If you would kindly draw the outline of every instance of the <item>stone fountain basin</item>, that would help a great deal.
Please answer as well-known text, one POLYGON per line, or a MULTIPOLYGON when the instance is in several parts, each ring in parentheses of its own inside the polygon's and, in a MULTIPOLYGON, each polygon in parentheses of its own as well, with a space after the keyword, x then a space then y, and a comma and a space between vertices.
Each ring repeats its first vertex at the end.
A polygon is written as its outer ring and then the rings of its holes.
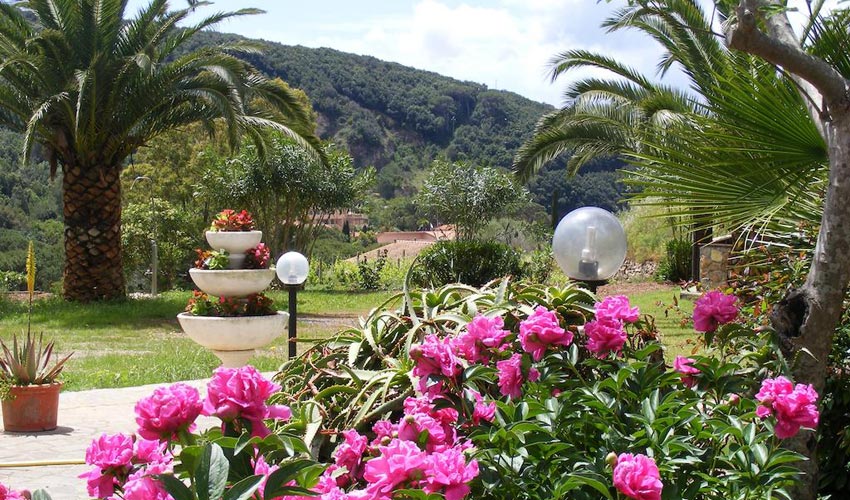
POLYGON ((231 297, 243 297, 264 291, 275 277, 275 269, 269 269, 211 270, 197 269, 189 269, 189 274, 197 287, 209 295, 231 297))
POLYGON ((262 236, 262 231, 254 230, 256 231, 206 231, 205 234, 207 241, 213 250, 218 250, 223 249, 232 254, 237 254, 244 253, 249 249, 256 247, 261 242, 262 236))
POLYGON ((284 331, 289 314, 279 310, 275 315, 257 316, 223 317, 195 316, 188 312, 180 313, 177 317, 182 328, 191 339, 202 346, 214 351, 246 351, 260 348, 269 344, 284 331))

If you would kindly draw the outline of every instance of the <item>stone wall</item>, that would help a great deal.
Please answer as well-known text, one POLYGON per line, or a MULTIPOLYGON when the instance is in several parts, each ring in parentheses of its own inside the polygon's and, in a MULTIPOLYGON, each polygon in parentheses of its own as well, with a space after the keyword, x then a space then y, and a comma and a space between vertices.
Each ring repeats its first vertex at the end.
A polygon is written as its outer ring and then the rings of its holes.
POLYGON ((732 244, 715 243, 711 243, 700 247, 700 281, 705 290, 709 290, 719 288, 724 288, 728 285, 729 270, 728 261, 732 248, 732 244))

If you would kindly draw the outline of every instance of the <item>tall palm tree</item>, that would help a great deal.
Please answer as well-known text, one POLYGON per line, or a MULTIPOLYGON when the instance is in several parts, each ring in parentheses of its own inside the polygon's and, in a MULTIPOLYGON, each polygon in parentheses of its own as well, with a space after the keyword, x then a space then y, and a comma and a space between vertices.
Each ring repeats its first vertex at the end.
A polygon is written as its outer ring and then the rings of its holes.
POLYGON ((237 146, 244 134, 262 146, 263 128, 274 128, 311 147, 318 144, 307 124, 307 115, 292 90, 267 79, 234 54, 257 50, 245 42, 202 48, 188 53, 181 49, 195 34, 227 18, 262 12, 254 9, 212 15, 189 27, 178 26, 204 1, 181 10, 170 11, 167 0, 153 0, 132 19, 124 20, 127 0, 27 0, 13 6, 0 2, 0 125, 23 132, 25 155, 28 159, 36 144, 41 146, 54 174, 60 169, 62 174, 65 238, 64 292, 66 299, 84 301, 122 297, 125 293, 122 270, 120 170, 128 154, 159 134, 198 121, 212 134, 215 120, 222 120, 230 146, 237 146))
POLYGON ((636 166, 629 179, 644 188, 635 195, 638 202, 662 204, 673 208, 671 215, 706 225, 720 224, 729 229, 787 229, 802 221, 819 221, 818 207, 827 164, 826 147, 793 83, 777 72, 774 67, 745 54, 729 51, 712 28, 713 14, 724 21, 731 6, 721 2, 712 14, 707 16, 696 0, 636 0, 618 11, 604 24, 611 30, 636 29, 650 36, 666 50, 658 66, 662 74, 676 64, 691 82, 689 90, 677 90, 653 82, 649 78, 605 56, 581 51, 568 51, 553 59, 553 80, 574 68, 591 66, 608 70, 618 79, 588 79, 572 84, 566 93, 568 105, 540 120, 534 135, 520 150, 513 165, 519 178, 528 178, 547 162, 565 152, 573 153, 569 164, 573 172, 595 156, 622 155, 636 166))

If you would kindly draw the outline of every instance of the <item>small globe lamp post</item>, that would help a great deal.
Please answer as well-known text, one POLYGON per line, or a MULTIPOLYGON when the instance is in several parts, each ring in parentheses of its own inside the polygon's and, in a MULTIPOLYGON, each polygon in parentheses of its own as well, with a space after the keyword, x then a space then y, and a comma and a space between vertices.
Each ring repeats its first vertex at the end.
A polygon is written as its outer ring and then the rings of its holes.
POLYGON ((296 358, 296 314, 297 310, 296 299, 297 291, 305 281, 308 275, 309 269, 309 264, 307 258, 298 252, 291 251, 283 254, 278 260, 276 266, 276 274, 280 280, 289 291, 289 309, 288 356, 290 360, 296 358))
POLYGON ((606 210, 596 207, 582 207, 571 212, 562 218, 555 230, 552 245, 554 257, 561 268, 569 278, 586 284, 593 293, 619 270, 625 260, 626 250, 626 238, 624 229, 617 218, 606 210))

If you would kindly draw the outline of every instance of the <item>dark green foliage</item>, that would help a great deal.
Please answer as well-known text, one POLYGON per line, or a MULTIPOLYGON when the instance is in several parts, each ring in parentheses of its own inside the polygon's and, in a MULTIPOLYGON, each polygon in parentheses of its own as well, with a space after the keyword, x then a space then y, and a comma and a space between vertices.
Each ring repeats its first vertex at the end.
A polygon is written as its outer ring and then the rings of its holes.
POLYGON ((441 241, 423 250, 415 263, 410 279, 415 286, 438 287, 452 283, 462 283, 478 287, 494 279, 510 275, 517 279, 523 275, 519 254, 509 246, 501 243, 470 240, 472 241, 441 241))
POLYGON ((690 240, 686 238, 675 238, 667 242, 666 247, 666 255, 660 264, 659 262, 658 275, 661 279, 675 282, 688 280, 691 274, 692 252, 692 244, 690 240))
POLYGON ((819 424, 818 452, 820 477, 818 482, 820 493, 835 498, 847 498, 850 493, 850 427, 848 423, 850 419, 850 314, 845 310, 841 324, 835 335, 832 353, 830 359, 830 369, 825 386, 824 395, 821 401, 821 418, 819 424))
POLYGON ((569 177, 565 168, 561 163, 544 168, 528 185, 534 202, 546 207, 553 207, 553 193, 558 193, 555 199, 557 206, 557 221, 572 210, 585 206, 595 206, 614 212, 627 208, 624 199, 628 192, 628 188, 623 182, 623 174, 618 170, 625 166, 619 159, 606 159, 596 161, 584 167, 581 172, 569 177))
POLYGON ((358 262, 358 277, 357 286, 359 290, 366 291, 372 291, 381 289, 381 273, 387 262, 387 250, 382 251, 378 250, 376 259, 369 261, 365 258, 358 262))

